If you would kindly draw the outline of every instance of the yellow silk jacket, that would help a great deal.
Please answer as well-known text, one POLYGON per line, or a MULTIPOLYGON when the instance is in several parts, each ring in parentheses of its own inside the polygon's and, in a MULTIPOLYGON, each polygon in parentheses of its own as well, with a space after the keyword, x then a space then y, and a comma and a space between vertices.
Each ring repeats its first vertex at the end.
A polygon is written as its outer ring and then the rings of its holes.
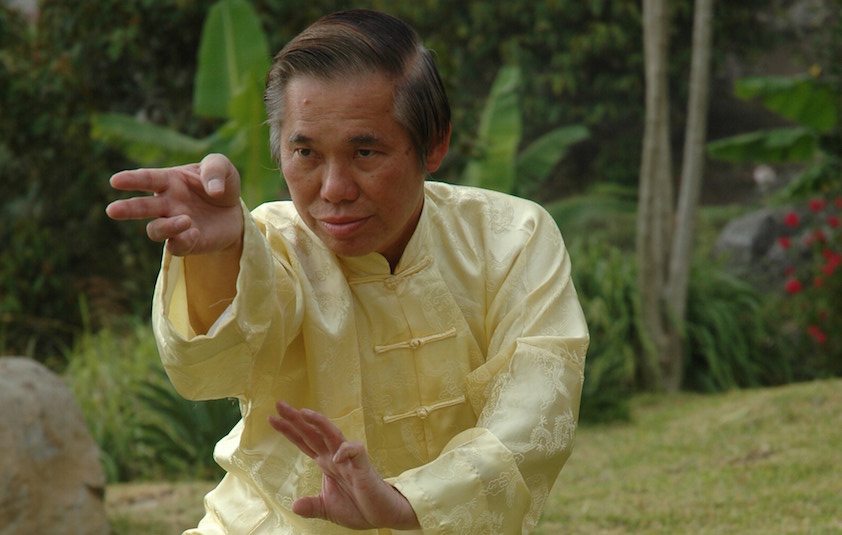
MULTIPOLYGON (((206 514, 197 527, 184 534, 337 534, 351 531, 325 521, 303 519, 290 511, 297 497, 318 494, 322 480, 319 467, 266 423, 277 399, 325 413, 349 439, 364 443, 375 467, 411 502, 425 533, 528 534, 537 523, 551 487, 570 454, 578 413, 589 332, 570 276, 571 263, 554 220, 539 206, 526 200, 483 190, 427 181, 421 219, 394 273, 383 256, 337 257, 300 221, 291 202, 270 202, 245 215, 244 244, 235 300, 207 335, 194 335, 188 320, 182 259, 165 255, 154 298, 154 328, 164 366, 177 390, 188 399, 238 398, 243 419, 216 445, 215 458, 228 474, 205 499, 206 514)), ((384 528, 369 533, 392 533, 384 528)))

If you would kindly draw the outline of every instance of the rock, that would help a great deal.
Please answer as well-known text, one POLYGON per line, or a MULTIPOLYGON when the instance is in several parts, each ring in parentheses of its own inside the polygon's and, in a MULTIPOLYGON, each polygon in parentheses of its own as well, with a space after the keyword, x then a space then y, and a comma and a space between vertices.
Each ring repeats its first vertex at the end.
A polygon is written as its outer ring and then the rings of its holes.
POLYGON ((98 448, 89 431, 80 409, 70 389, 59 377, 34 360, 21 357, 0 357, 0 405, 3 414, 0 431, 0 535, 104 535, 110 532, 105 512, 104 497, 105 480, 98 448))
POLYGON ((771 210, 764 209, 749 214, 729 222, 721 232, 716 242, 715 251, 720 254, 725 255, 729 264, 736 265, 748 265, 756 262, 762 258, 775 242, 781 229, 778 223, 780 216, 771 210))
POLYGON ((761 209, 730 221, 723 229, 718 237, 714 251, 724 262, 727 270, 748 281, 761 290, 772 290, 783 291, 787 273, 792 267, 810 261, 812 253, 810 235, 816 230, 822 228, 822 218, 802 207, 782 207, 775 209, 761 209), (796 216, 798 223, 793 226, 785 224, 787 213, 796 216), (780 244, 779 238, 787 238, 790 244, 785 248, 780 244))

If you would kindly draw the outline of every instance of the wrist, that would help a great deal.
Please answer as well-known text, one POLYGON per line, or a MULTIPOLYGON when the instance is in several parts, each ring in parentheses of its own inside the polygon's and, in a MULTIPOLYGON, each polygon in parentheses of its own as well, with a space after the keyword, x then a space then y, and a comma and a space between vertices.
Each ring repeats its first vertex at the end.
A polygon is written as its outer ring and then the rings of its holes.
POLYGON ((420 522, 410 502, 397 488, 391 485, 394 491, 400 504, 398 508, 399 513, 396 525, 392 526, 392 529, 403 530, 411 530, 420 529, 420 522))

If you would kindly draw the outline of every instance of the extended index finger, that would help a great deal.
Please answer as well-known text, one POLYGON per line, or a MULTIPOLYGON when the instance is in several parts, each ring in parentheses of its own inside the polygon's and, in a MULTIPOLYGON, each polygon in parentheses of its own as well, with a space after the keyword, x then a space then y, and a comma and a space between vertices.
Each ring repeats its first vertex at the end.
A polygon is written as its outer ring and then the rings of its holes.
POLYGON ((178 172, 173 169, 137 169, 119 172, 113 175, 109 182, 112 188, 123 191, 137 191, 151 193, 159 193, 167 188, 173 172, 178 172))

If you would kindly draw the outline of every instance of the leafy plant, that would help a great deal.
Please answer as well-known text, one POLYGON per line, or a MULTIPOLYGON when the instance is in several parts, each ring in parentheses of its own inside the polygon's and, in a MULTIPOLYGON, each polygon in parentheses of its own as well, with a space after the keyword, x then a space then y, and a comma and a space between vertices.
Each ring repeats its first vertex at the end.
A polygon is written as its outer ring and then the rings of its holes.
MULTIPOLYGON (((775 295, 765 295, 713 264, 698 258, 694 265, 689 284, 687 317, 683 324, 688 358, 685 368, 685 388, 705 392, 725 391, 734 388, 782 384, 798 377, 792 344, 780 329, 782 317, 775 295)), ((583 422, 598 422, 629 418, 628 401, 633 394, 643 391, 645 383, 643 376, 646 343, 641 326, 640 305, 634 263, 629 261, 629 252, 602 239, 574 239, 567 244, 573 263, 573 278, 592 337, 586 363, 581 415, 583 422)))
POLYGON ((794 126, 753 132, 714 141, 708 144, 708 151, 711 156, 721 160, 764 163, 805 163, 809 165, 786 190, 788 196, 803 196, 839 184, 842 179, 842 165, 839 152, 842 148, 842 125, 840 121, 840 111, 839 88, 828 81, 809 74, 790 77, 757 77, 738 80, 735 89, 736 96, 745 100, 758 99, 770 110, 798 124, 794 126))
POLYGON ((814 197, 808 203, 808 209, 788 212, 783 219, 785 232, 778 239, 777 245, 786 252, 789 263, 786 280, 784 284, 787 319, 794 322, 797 327, 795 336, 806 353, 799 368, 801 378, 842 374, 842 363, 838 358, 842 351, 842 333, 838 330, 842 322, 842 302, 839 298, 842 292, 842 195, 829 202, 823 197, 814 197))
POLYGON ((587 241, 605 241, 622 248, 633 246, 634 239, 635 216, 637 205, 637 190, 632 187, 608 183, 594 184, 585 193, 570 196, 547 203, 545 207, 552 216, 566 236, 573 238, 576 242, 587 241))
POLYGON ((67 357, 69 363, 64 376, 78 401, 93 436, 100 449, 105 473, 109 482, 125 481, 145 476, 148 470, 147 459, 151 456, 138 444, 141 405, 133 394, 139 383, 149 378, 151 369, 160 365, 156 346, 148 326, 137 323, 121 330, 103 329, 95 334, 87 330, 79 338, 67 357))
POLYGON ((220 0, 209 11, 202 31, 194 89, 194 112, 199 116, 225 120, 218 130, 203 138, 197 139, 169 128, 124 114, 100 114, 94 117, 92 135, 120 146, 133 159, 146 166, 168 166, 194 162, 211 152, 225 153, 238 168, 242 176, 243 198, 251 206, 277 197, 280 174, 270 155, 263 103, 263 81, 270 64, 268 44, 257 15, 250 3, 244 0, 220 0))
POLYGON ((213 460, 212 451, 217 441, 233 427, 240 415, 237 404, 229 400, 193 402, 181 398, 175 391, 163 371, 154 338, 148 325, 137 322, 119 329, 103 329, 94 334, 86 330, 66 357, 69 363, 64 375, 79 403, 92 434, 100 449, 105 473, 109 482, 116 482, 143 479, 213 478, 219 475, 220 469, 213 460))
POLYGON ((589 328, 591 340, 586 362, 581 411, 582 422, 601 422, 629 419, 629 398, 636 388, 636 357, 642 354, 642 342, 638 335, 639 307, 634 270, 626 255, 620 249, 597 242, 592 242, 584 246, 571 245, 570 252, 574 267, 573 278, 589 328))
POLYGON ((688 290, 688 306, 685 326, 688 361, 685 373, 685 384, 688 389, 709 392, 726 391, 734 388, 784 384, 794 378, 791 347, 780 331, 781 318, 769 304, 774 302, 774 296, 764 296, 748 283, 707 262, 696 262, 693 267, 688 290))
POLYGON ((213 450, 216 443, 231 430, 240 417, 239 404, 230 400, 219 400, 196 402, 185 400, 174 389, 161 369, 155 375, 138 386, 136 392, 143 414, 139 419, 138 442, 154 453, 156 468, 169 479, 181 477, 208 479, 218 478, 223 472, 213 461, 213 450))
POLYGON ((14 3, 0 2, 0 156, 0 337, 4 352, 31 356, 42 362, 52 361, 59 369, 67 363, 60 361, 84 330, 81 300, 88 301, 90 329, 98 329, 124 314, 147 314, 149 289, 160 265, 160 246, 144 237, 143 224, 129 223, 117 226, 105 216, 103 208, 114 193, 108 186, 108 175, 131 164, 121 154, 89 136, 91 115, 99 109, 130 110, 189 131, 199 131, 203 126, 185 119, 183 110, 189 110, 190 79, 195 66, 195 47, 208 0, 166 3, 143 0, 78 0, 73 2, 39 1, 37 20, 23 18, 14 3))
POLYGON ((579 125, 559 127, 545 134, 519 153, 522 136, 522 120, 519 94, 522 76, 518 66, 510 65, 501 68, 496 77, 481 115, 476 138, 476 152, 469 160, 461 176, 461 183, 509 193, 515 192, 519 182, 541 182, 565 155, 570 146, 589 137, 588 128, 579 125))

